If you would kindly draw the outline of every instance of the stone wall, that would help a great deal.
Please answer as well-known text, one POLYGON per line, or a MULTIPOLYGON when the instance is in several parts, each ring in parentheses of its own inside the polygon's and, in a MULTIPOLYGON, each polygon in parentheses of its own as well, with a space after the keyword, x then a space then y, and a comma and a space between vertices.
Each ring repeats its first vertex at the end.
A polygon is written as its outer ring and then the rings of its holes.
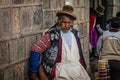
POLYGON ((108 5, 108 12, 107 10, 108 14, 108 18, 110 18, 115 17, 117 12, 120 11, 120 0, 109 0, 111 1, 107 1, 108 5))
MULTIPOLYGON (((28 61, 31 48, 35 42, 39 40, 43 34, 44 30, 48 28, 54 24, 56 20, 56 16, 55 12, 61 9, 65 2, 65 0, 0 0, 0 43, 0 80, 29 80, 28 75, 28 61)), ((89 55, 88 46, 88 38, 89 20, 89 0, 74 0, 72 3, 75 9, 75 14, 77 15, 78 19, 75 23, 75 24, 80 24, 75 27, 80 31, 81 35, 82 48, 84 53, 85 58, 88 66, 89 68, 89 58, 88 53, 89 55)))

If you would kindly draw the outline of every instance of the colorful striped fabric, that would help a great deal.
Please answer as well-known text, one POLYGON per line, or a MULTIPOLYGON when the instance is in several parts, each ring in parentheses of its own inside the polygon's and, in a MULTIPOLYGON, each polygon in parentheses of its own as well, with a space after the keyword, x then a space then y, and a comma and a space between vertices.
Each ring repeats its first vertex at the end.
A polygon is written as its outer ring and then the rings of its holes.
POLYGON ((50 47, 50 36, 47 32, 36 44, 32 47, 32 51, 38 52, 42 53, 43 52, 49 47, 50 47))

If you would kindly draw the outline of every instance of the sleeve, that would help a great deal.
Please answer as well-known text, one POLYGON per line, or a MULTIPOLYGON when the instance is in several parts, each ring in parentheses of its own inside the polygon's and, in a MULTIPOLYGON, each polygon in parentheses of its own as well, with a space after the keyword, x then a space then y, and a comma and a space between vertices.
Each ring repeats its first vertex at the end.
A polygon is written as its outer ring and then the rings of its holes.
POLYGON ((39 67, 40 61, 40 57, 41 53, 43 53, 48 47, 49 49, 50 43, 50 37, 48 33, 44 35, 32 48, 32 50, 30 54, 29 63, 29 69, 30 73, 36 73, 40 70, 38 69, 39 67))
POLYGON ((31 51, 30 57, 29 60, 29 69, 30 73, 38 73, 38 71, 40 60, 40 53, 39 52, 31 51))
POLYGON ((101 34, 105 31, 100 27, 98 28, 97 29, 100 34, 101 34))
POLYGON ((101 35, 98 40, 97 45, 97 54, 100 55, 101 54, 101 50, 103 41, 103 37, 102 39, 103 36, 101 35))
POLYGON ((32 47, 32 51, 43 53, 46 49, 50 47, 50 37, 49 33, 46 33, 36 44, 32 47))

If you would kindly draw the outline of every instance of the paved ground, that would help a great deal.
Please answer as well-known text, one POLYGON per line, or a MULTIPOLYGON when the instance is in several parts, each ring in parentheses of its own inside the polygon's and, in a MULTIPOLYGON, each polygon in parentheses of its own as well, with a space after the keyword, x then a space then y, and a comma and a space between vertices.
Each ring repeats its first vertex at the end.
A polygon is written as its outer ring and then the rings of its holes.
POLYGON ((90 70, 89 74, 91 78, 91 80, 95 80, 95 72, 97 72, 98 68, 97 70, 98 66, 97 64, 98 58, 94 58, 94 59, 90 61, 90 70))

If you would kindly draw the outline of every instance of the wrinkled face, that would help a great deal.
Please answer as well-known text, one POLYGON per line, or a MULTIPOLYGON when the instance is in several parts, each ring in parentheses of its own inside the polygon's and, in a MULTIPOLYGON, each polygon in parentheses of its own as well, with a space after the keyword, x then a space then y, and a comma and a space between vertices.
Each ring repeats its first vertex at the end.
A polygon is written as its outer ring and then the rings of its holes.
POLYGON ((63 16, 60 23, 60 26, 63 31, 66 32, 73 26, 73 23, 71 19, 65 16, 63 16))

